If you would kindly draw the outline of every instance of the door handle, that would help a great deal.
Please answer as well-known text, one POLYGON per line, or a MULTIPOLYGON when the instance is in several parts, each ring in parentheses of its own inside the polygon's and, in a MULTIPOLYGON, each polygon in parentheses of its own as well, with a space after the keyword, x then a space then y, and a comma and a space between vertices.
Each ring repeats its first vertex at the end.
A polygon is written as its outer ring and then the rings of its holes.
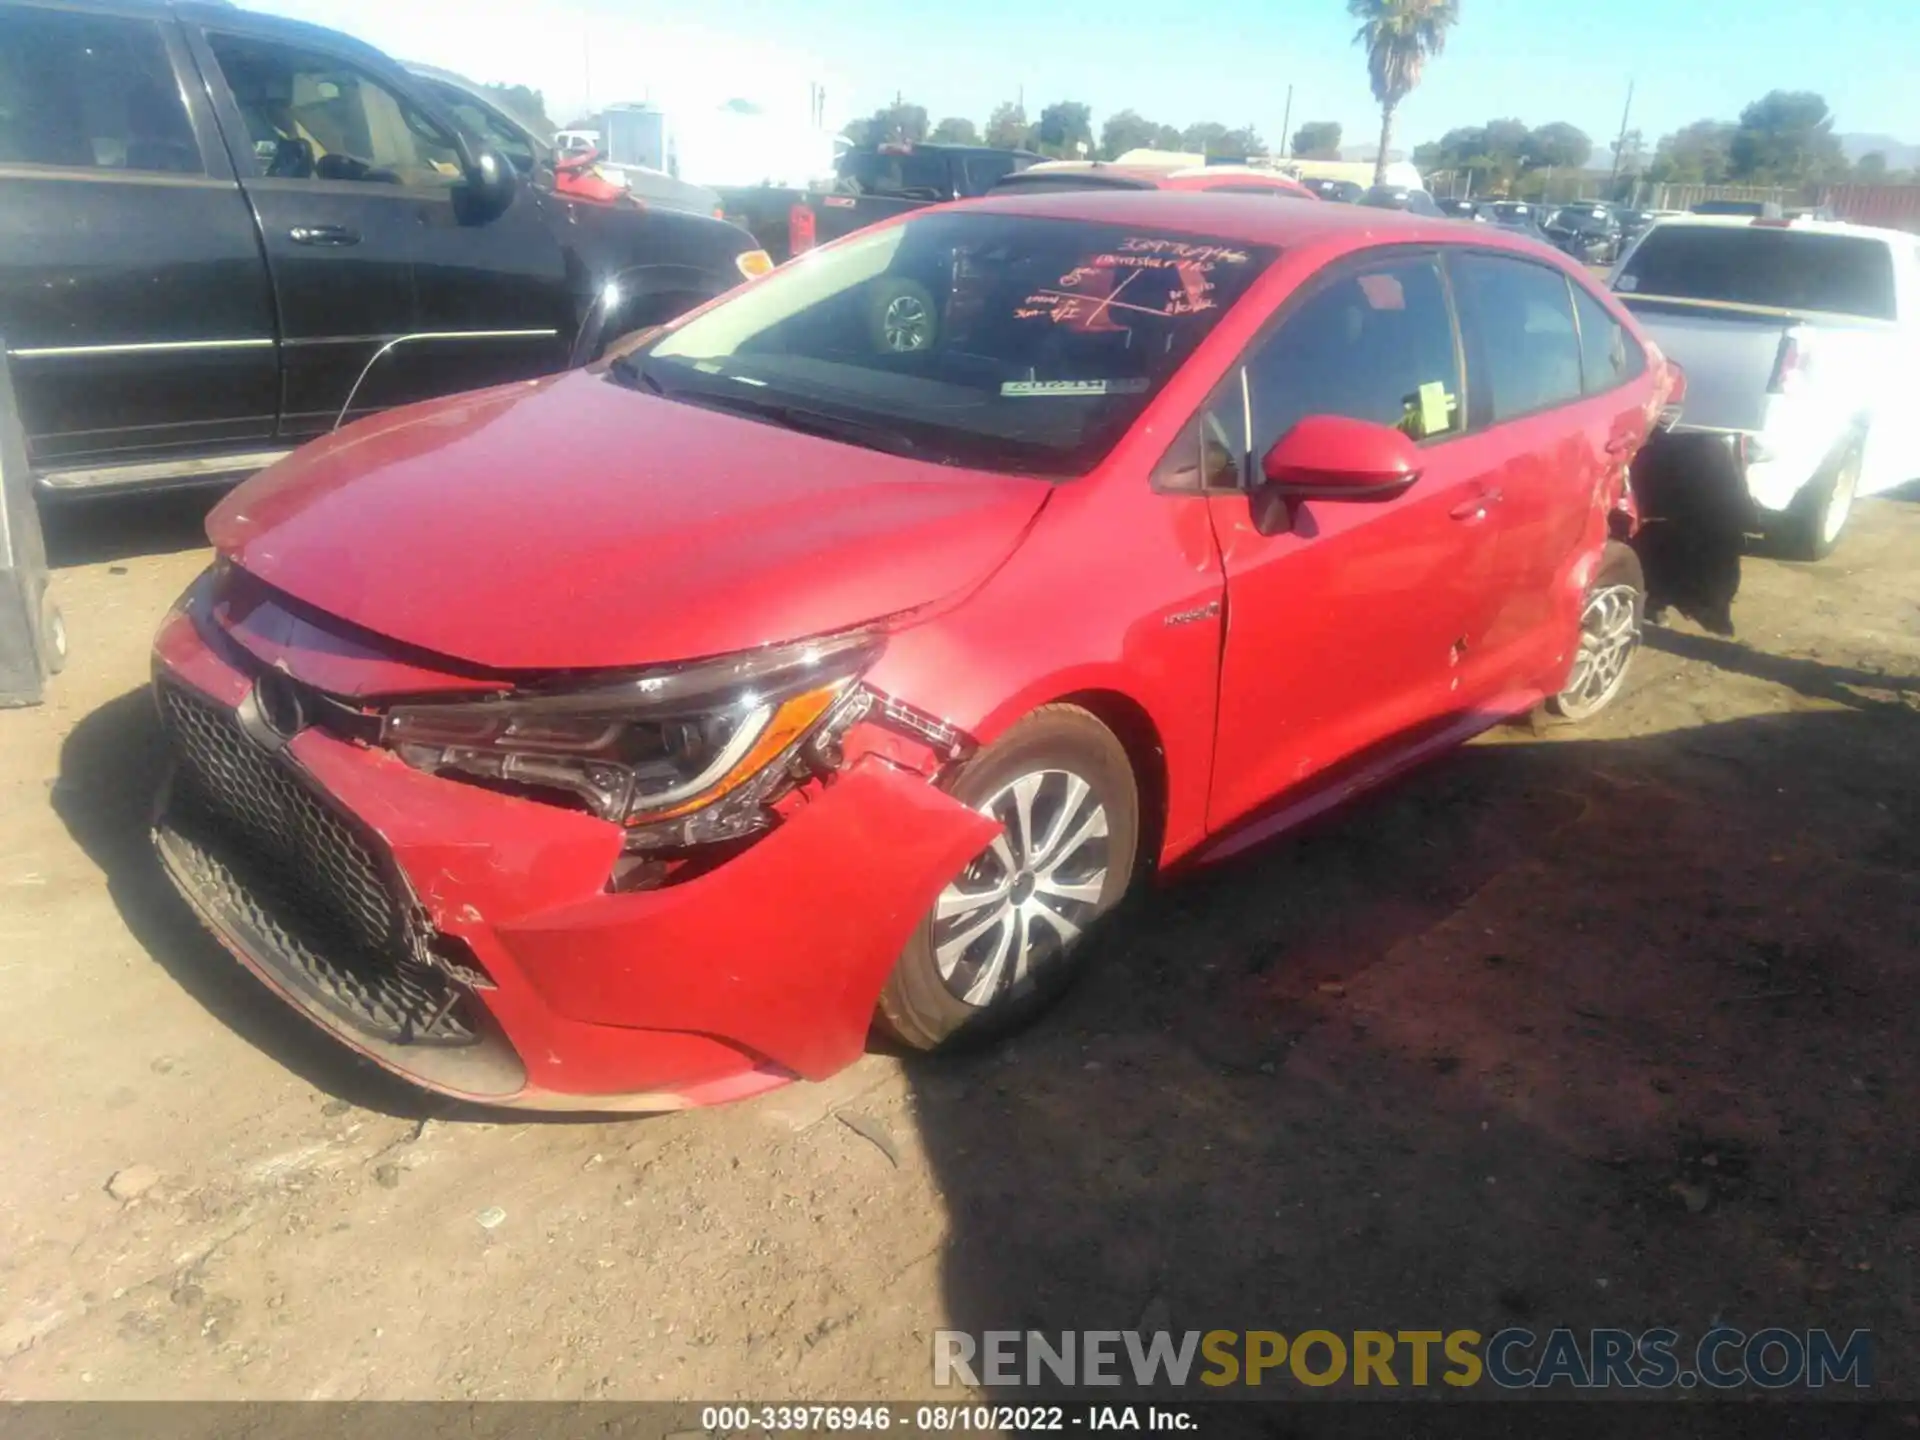
POLYGON ((1472 499, 1455 506, 1449 512, 1450 518, 1458 521, 1469 522, 1484 519, 1492 507, 1500 503, 1503 497, 1502 492, 1496 489, 1484 492, 1472 499))
POLYGON ((288 237, 293 243, 312 246, 351 246, 359 243, 361 238, 358 231, 343 225, 326 224, 309 226, 293 226, 288 232, 288 237))

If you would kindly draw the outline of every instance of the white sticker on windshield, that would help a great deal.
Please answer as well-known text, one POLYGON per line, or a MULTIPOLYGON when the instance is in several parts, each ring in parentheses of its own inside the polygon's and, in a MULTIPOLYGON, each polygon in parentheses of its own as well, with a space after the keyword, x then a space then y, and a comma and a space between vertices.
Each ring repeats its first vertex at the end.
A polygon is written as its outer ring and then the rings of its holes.
POLYGON ((1625 273, 1617 276, 1614 281, 1614 287, 1617 291, 1630 292, 1637 290, 1638 281, 1637 276, 1631 273, 1625 273))
POLYGON ((1147 390, 1149 382, 1144 378, 1009 381, 1001 383, 1000 392, 1003 396, 1095 396, 1142 393, 1147 390))

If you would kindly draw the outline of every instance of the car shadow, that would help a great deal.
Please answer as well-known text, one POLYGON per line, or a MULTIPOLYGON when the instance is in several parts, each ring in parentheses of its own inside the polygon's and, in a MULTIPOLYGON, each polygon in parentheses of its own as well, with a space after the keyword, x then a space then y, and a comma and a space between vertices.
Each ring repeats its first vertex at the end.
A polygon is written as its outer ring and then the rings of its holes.
MULTIPOLYGON (((148 839, 152 802, 165 765, 163 738, 150 694, 140 689, 116 697, 78 722, 64 744, 52 804, 69 832, 104 874, 111 898, 133 936, 155 963, 223 1025, 319 1090, 357 1107, 405 1119, 499 1121, 507 1112, 449 1100, 418 1089, 354 1054, 294 1011, 251 975, 207 932, 164 875, 148 839)), ((514 1123, 577 1123, 583 1116, 512 1112, 514 1123)))
POLYGON ((133 493, 44 501, 40 508, 50 568, 57 569, 193 550, 206 547, 205 519, 230 486, 185 487, 147 493, 133 493))
POLYGON ((1703 661, 1723 671, 1749 676, 1784 686, 1804 696, 1864 707, 1890 703, 1859 694, 1860 689, 1875 690, 1895 695, 1920 694, 1920 680, 1759 651, 1736 641, 1661 627, 1648 627, 1643 637, 1647 648, 1684 659, 1703 661))
MULTIPOLYGON (((1775 714, 1612 741, 1503 733, 1299 833, 1139 900, 1103 938, 1085 980, 1036 1029, 995 1051, 912 1065, 915 1117, 950 1213, 943 1274, 950 1324, 963 1331, 1208 1330, 1432 1330, 1673 1325, 1692 1343, 1713 1323, 1873 1331, 1877 1394, 1912 1390, 1920 1147, 1906 1119, 1920 1090, 1920 946, 1920 718, 1902 704, 1864 702, 1844 690, 1852 675, 1813 666, 1780 678, 1849 708, 1775 714)), ((1267 1434, 1336 1433, 1328 1407, 1295 1406, 1261 1422, 1267 1434)), ((1376 1389, 1311 1390, 1280 1372, 1260 1392, 1271 1398, 1394 1398, 1376 1389)), ((1435 1380, 1398 1398, 1447 1398, 1435 1380)))

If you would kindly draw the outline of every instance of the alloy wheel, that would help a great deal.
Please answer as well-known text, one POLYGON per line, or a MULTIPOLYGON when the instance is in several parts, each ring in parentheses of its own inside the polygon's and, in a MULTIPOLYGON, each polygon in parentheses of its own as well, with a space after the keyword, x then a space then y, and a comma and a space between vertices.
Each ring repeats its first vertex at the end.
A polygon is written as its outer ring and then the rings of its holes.
POLYGON ((937 970, 950 992, 969 1005, 986 1008, 1063 954, 1097 914, 1107 877, 1107 809, 1085 779, 1066 770, 1046 769, 1023 774, 997 791, 979 810, 1001 825, 1001 833, 937 899, 932 914, 932 941, 937 970))
POLYGON ((1610 703, 1624 684, 1630 662, 1641 640, 1639 591, 1633 585, 1608 585, 1591 591, 1582 614, 1579 648, 1567 684, 1557 698, 1556 707, 1565 718, 1578 721, 1593 715, 1610 703))

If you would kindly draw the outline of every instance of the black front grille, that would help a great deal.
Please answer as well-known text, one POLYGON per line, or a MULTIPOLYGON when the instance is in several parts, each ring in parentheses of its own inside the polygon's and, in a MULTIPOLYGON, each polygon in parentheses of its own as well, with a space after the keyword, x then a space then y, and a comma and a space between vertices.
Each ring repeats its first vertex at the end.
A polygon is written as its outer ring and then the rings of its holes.
POLYGON ((275 954, 259 956, 364 1033, 399 1043, 465 1044, 478 1038, 466 1011, 471 1002, 452 987, 445 973, 424 959, 424 920, 387 876, 372 844, 345 817, 291 771, 291 763, 263 752, 240 728, 232 714, 172 684, 159 686, 163 721, 181 762, 162 824, 171 857, 204 899, 238 920, 275 954))

